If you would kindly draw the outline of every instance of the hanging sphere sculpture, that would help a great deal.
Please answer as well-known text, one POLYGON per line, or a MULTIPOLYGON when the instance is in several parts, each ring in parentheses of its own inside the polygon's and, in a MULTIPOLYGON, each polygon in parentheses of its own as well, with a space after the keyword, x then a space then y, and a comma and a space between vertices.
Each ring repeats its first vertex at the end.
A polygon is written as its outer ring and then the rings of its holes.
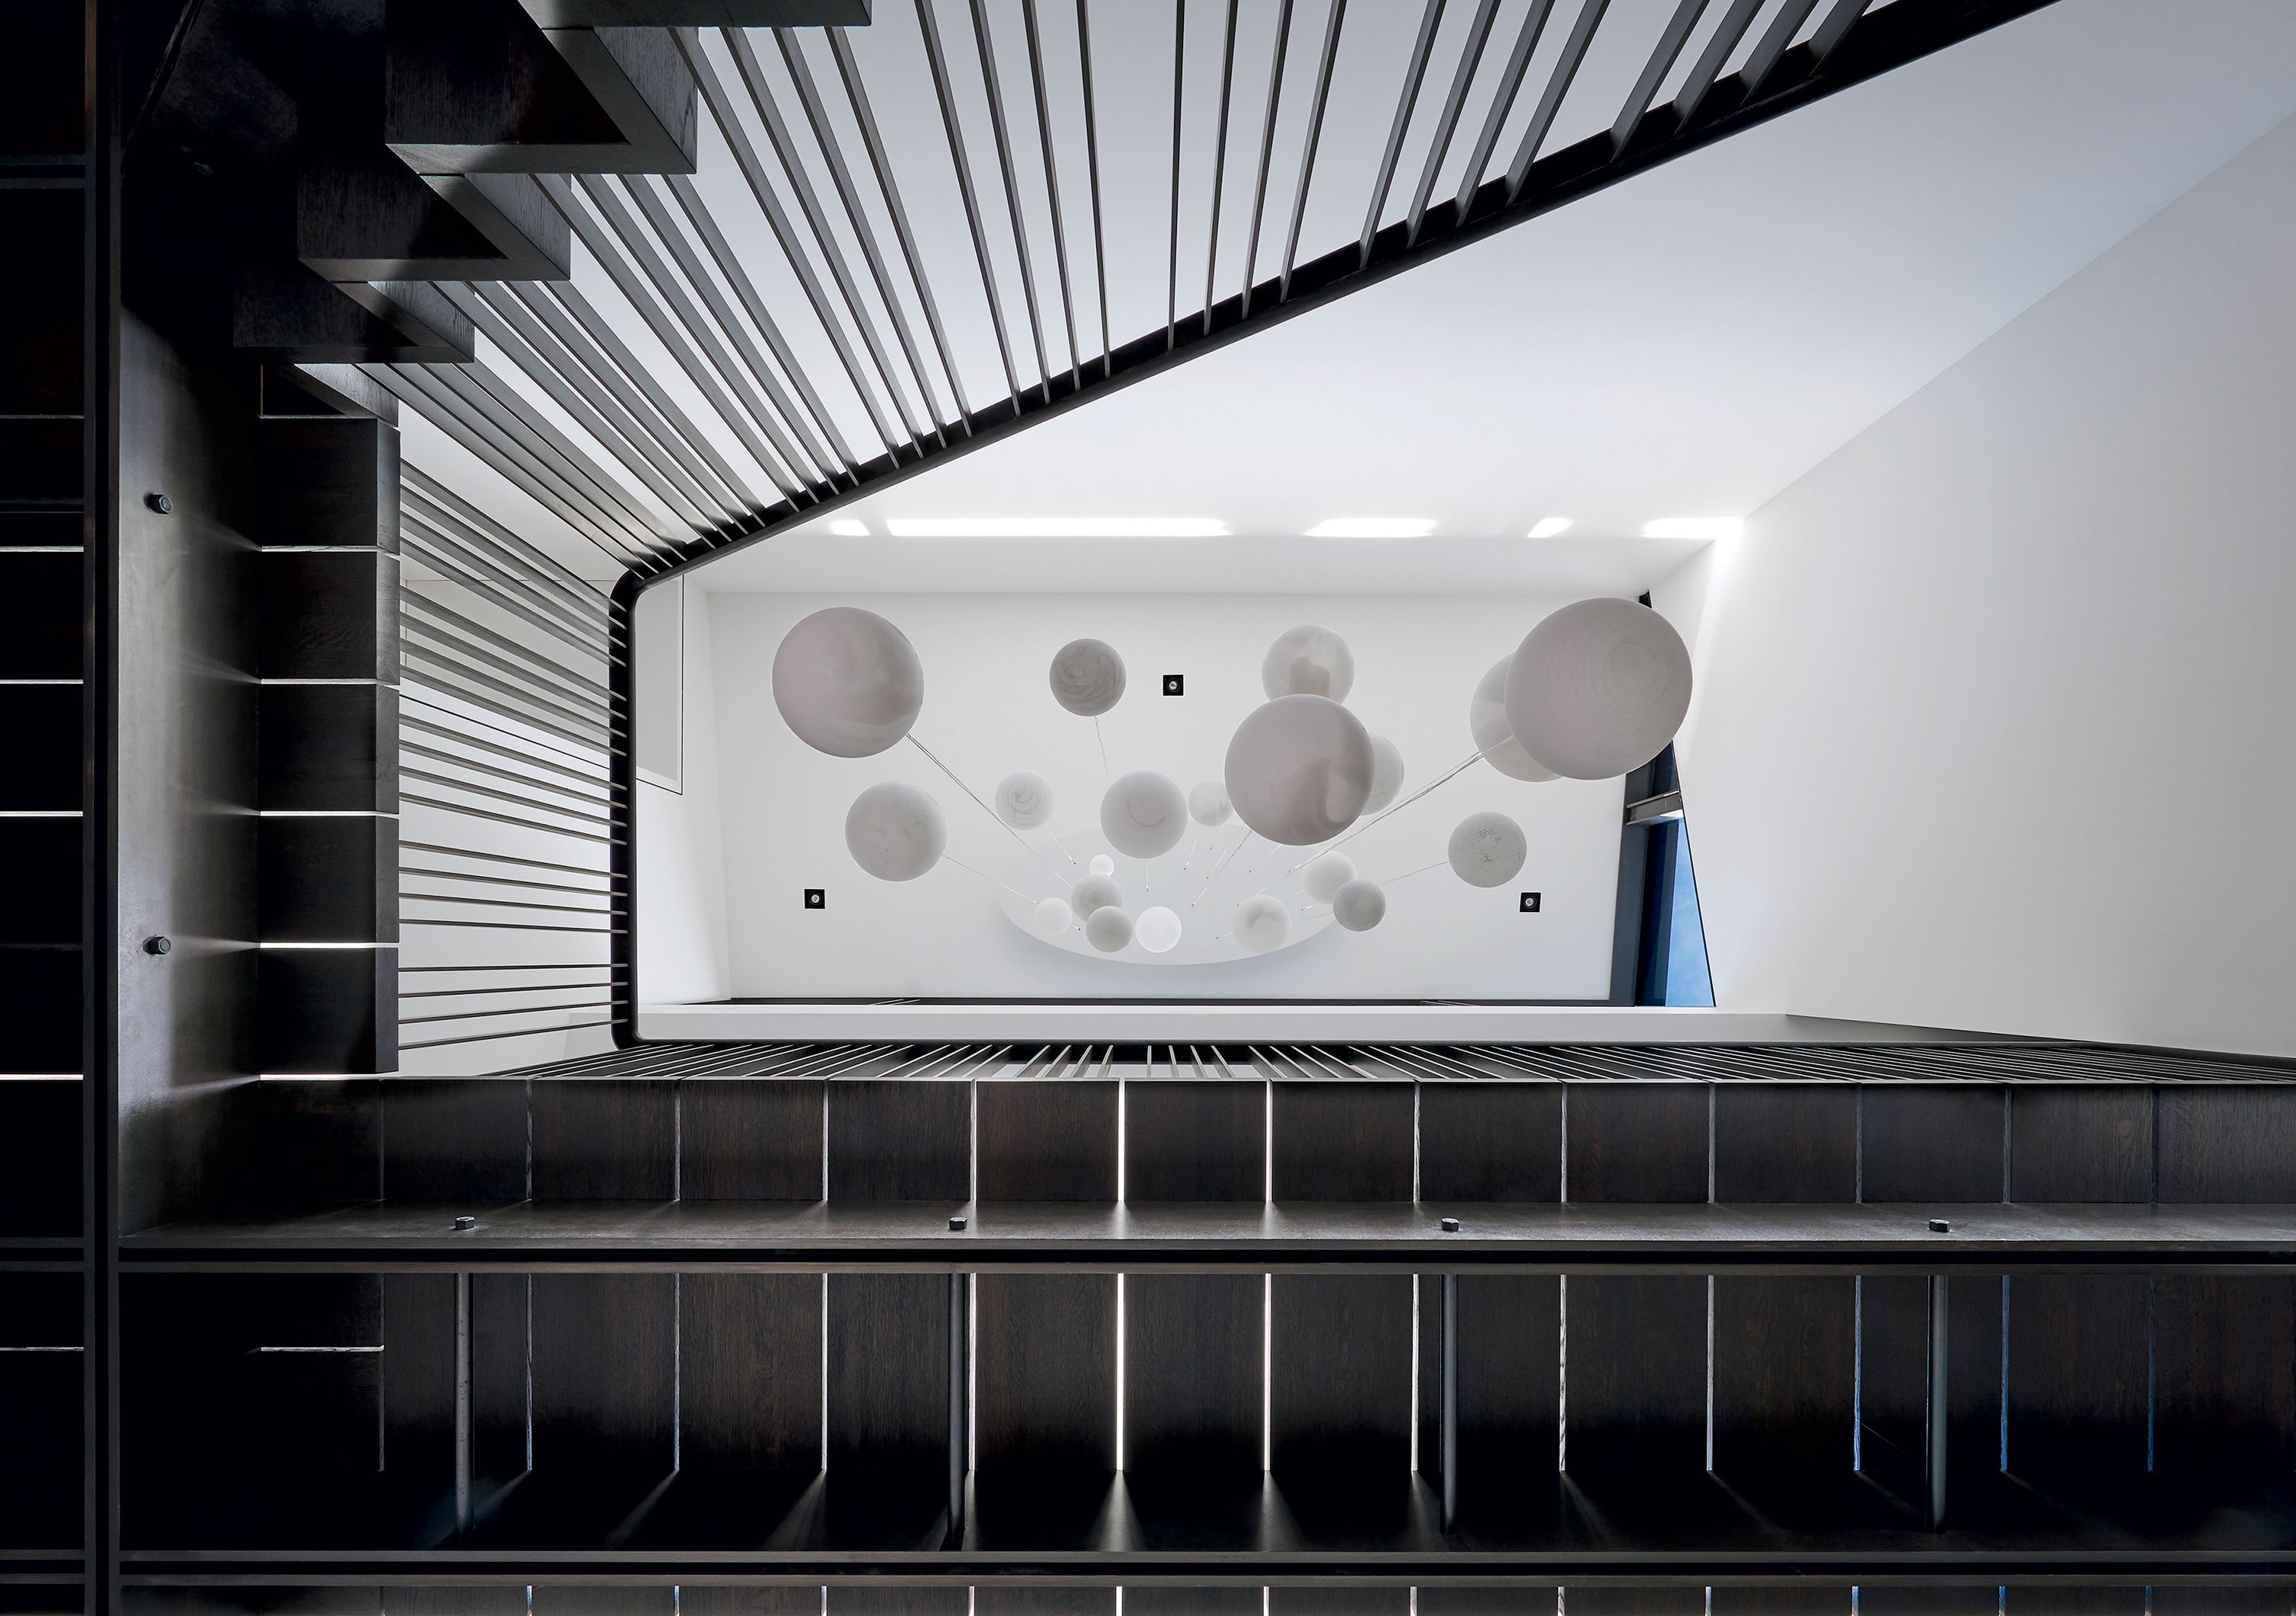
POLYGON ((1114 859, 1105 854, 1095 854, 1091 857, 1087 864, 1089 873, 1095 876, 1112 877, 1115 869, 1114 859))
POLYGON ((1474 745, 1486 762, 1504 774, 1521 781, 1546 781, 1556 778, 1554 772, 1534 761, 1517 741, 1508 719, 1505 703, 1506 683, 1515 660, 1512 654, 1495 664, 1479 683, 1471 700, 1469 717, 1474 745))
POLYGON ((1047 936, 1056 936, 1068 930, 1074 922, 1073 911, 1067 902, 1058 897, 1049 897, 1038 902, 1033 912, 1033 921, 1038 930, 1047 936))
POLYGON ((1207 828, 1216 828, 1225 823, 1233 815, 1233 805, 1225 787, 1218 781, 1202 781, 1193 788, 1187 796, 1190 816, 1198 823, 1207 828))
POLYGON ((1262 677, 1264 692, 1271 699, 1298 693, 1320 696, 1343 702, 1352 687, 1354 666, 1351 652, 1339 634, 1320 625, 1304 624, 1287 630, 1274 641, 1263 660, 1262 677))
POLYGON ((1365 804, 1364 813, 1376 813, 1387 808, 1399 795, 1405 778, 1404 762, 1398 748, 1384 737, 1374 735, 1371 737, 1374 763, 1371 791, 1365 804))
POLYGON ((832 607, 809 615, 785 633, 776 651, 771 675, 772 695, 782 717, 800 739, 817 750, 834 756, 860 757, 882 753, 907 735, 922 707, 922 668, 911 642, 890 622, 873 613, 850 607, 832 607))
POLYGON ((1527 856, 1527 840, 1520 826, 1511 818, 1498 812, 1483 812, 1468 816, 1455 828, 1448 843, 1448 861, 1456 874, 1469 885, 1487 888, 1503 885, 1521 871, 1527 856))
POLYGON ((1606 598, 1579 601, 1551 614, 1533 629, 1518 648, 1505 687, 1505 706, 1513 733, 1530 758, 1562 777, 1594 779, 1621 776, 1653 757, 1673 739, 1687 711, 1692 691, 1692 665, 1687 649, 1671 624, 1660 613, 1629 600, 1606 598))
POLYGON ((1134 927, 1134 938, 1145 951, 1160 954, 1168 952, 1182 940, 1183 924, 1177 913, 1168 907, 1157 906, 1145 910, 1139 917, 1134 927))
POLYGON ((1093 947, 1103 953, 1117 953, 1126 947, 1133 941, 1135 927, 1131 917, 1119 907, 1111 905, 1097 909, 1086 919, 1085 931, 1086 938, 1093 947))
POLYGON ((996 787, 993 803, 998 818, 1010 827, 1020 829, 1036 828, 1048 821, 1054 810, 1054 801, 1051 785, 1045 778, 1031 771, 1022 771, 1007 775, 996 787))
POLYGON ((1111 877, 1095 873, 1088 876, 1073 886, 1069 897, 1070 907, 1077 916, 1087 918, 1101 908, 1120 904, 1123 894, 1111 877))
POLYGON ((946 824, 940 810, 931 798, 914 786, 889 781, 867 788, 854 800, 845 821, 845 837, 849 853, 862 869, 880 879, 897 882, 914 879, 927 872, 939 861, 946 845, 946 824))
POLYGON ((1053 695, 1061 706, 1078 716, 1095 717, 1110 710, 1119 702, 1126 688, 1126 669, 1119 654, 1103 641, 1085 637, 1070 642, 1055 653, 1050 666, 1049 681, 1053 695))
POLYGON ((1334 852, 1319 856, 1307 866, 1304 877, 1305 889, 1310 899, 1318 903, 1332 903, 1341 887, 1356 877, 1356 868, 1352 861, 1344 854, 1334 852))
POLYGON ((1151 859, 1168 852, 1179 842, 1188 822, 1186 805, 1179 788, 1168 779, 1153 771, 1141 771, 1127 774, 1111 784, 1104 795, 1100 810, 1101 828, 1112 846, 1130 858, 1151 859))
POLYGON ((1265 953, 1282 946, 1288 935, 1290 915, 1284 904, 1272 895, 1259 893, 1244 899, 1234 911, 1233 932, 1239 944, 1252 953, 1265 953))
POLYGON ((1333 699, 1314 695, 1290 695, 1269 701, 1247 716, 1232 739, 1226 758, 1225 784, 1237 814, 1253 832, 1277 844, 1306 847, 1341 835, 1362 812, 1371 788, 1374 758, 1369 735, 1356 717, 1333 699))
POLYGON ((1367 931, 1376 926, 1383 918, 1387 908, 1383 889, 1373 881, 1358 878, 1349 881, 1339 889, 1332 902, 1334 920, 1342 927, 1352 932, 1367 931))

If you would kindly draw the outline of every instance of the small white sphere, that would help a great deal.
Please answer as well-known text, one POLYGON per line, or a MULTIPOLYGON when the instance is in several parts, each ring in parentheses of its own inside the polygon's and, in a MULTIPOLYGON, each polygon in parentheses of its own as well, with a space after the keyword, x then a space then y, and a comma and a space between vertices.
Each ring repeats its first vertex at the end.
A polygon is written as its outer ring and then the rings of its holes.
POLYGON ((1288 935, 1290 914, 1285 905, 1269 894, 1257 894, 1244 899, 1234 912, 1234 931, 1237 942, 1250 952, 1264 953, 1282 946, 1288 935))
POLYGON ((1097 909, 1087 918, 1085 926, 1086 939, 1094 948, 1104 953, 1116 953, 1127 947, 1133 939, 1135 928, 1131 917, 1120 908, 1111 905, 1097 909))
POLYGON ((1215 828, 1225 823, 1233 814, 1233 806, 1225 786, 1218 781, 1203 781, 1193 788, 1189 793, 1188 804, 1190 814, 1196 822, 1207 828, 1215 828))
POLYGON ((1087 638, 1073 641, 1056 652, 1050 665, 1049 682, 1055 699, 1067 712, 1081 716, 1095 717, 1113 708, 1125 691, 1127 678, 1122 658, 1104 641, 1087 638))
POLYGON ((1317 903, 1332 903, 1341 886, 1356 877, 1356 868, 1351 860, 1345 855, 1333 852, 1318 857, 1308 865, 1304 876, 1305 889, 1311 899, 1317 903))
POLYGON ((1033 912, 1034 923, 1039 931, 1049 936, 1056 936, 1067 931, 1074 922, 1073 911, 1066 901, 1058 897, 1049 897, 1038 902, 1033 912))
POLYGON ((1386 738, 1375 735, 1370 737, 1373 752, 1372 788, 1363 811, 1366 814, 1379 812, 1393 803, 1400 792, 1405 778, 1405 765, 1398 748, 1386 738))
POLYGON ((1181 789, 1168 779, 1152 771, 1137 771, 1119 778, 1108 788, 1100 808, 1101 829, 1116 850, 1136 859, 1152 859, 1169 851, 1180 841, 1189 820, 1181 789))
POLYGON ((1107 875, 1093 874, 1076 883, 1070 893, 1069 902, 1075 915, 1087 918, 1101 908, 1121 904, 1122 894, 1115 881, 1107 875))
POLYGON ((1447 849, 1449 864, 1463 881, 1478 887, 1495 887, 1511 879, 1521 870, 1527 857, 1527 839, 1520 826, 1507 816, 1494 812, 1473 814, 1460 821, 1451 836, 1447 849))
POLYGON ((812 614, 791 628, 776 649, 771 674, 772 697, 786 724, 807 745, 832 755, 851 758, 876 755, 895 745, 907 734, 920 712, 923 695, 922 665, 911 643, 892 623, 875 614, 857 608, 832 607, 812 614))
POLYGON ((1159 954, 1168 952, 1181 941, 1183 931, 1182 922, 1175 911, 1167 907, 1159 906, 1147 909, 1140 915, 1134 929, 1135 938, 1144 951, 1159 954))
POLYGON ((1367 931, 1376 926, 1383 918, 1387 905, 1382 888, 1372 881, 1359 878, 1349 881, 1339 889, 1332 902, 1334 920, 1342 927, 1353 932, 1367 931))
POLYGON ((854 800, 845 821, 845 839, 851 856, 866 873, 887 881, 907 881, 923 875, 939 861, 946 845, 946 825, 940 810, 931 798, 913 785, 887 781, 867 788, 854 800))
POLYGON ((997 816, 1010 827, 1023 829, 1037 828, 1049 820, 1055 803, 1051 785, 1040 775, 1022 770, 1008 775, 996 787, 993 804, 997 816))
POLYGON ((1088 871, 1094 876, 1112 877, 1115 868, 1113 859, 1104 853, 1092 856, 1088 862, 1088 871))
POLYGON ((1287 695, 1308 694, 1343 702, 1351 689, 1354 673, 1352 656, 1344 641, 1335 633, 1318 624, 1303 624, 1286 631, 1273 642, 1262 664, 1263 690, 1270 700, 1287 695))

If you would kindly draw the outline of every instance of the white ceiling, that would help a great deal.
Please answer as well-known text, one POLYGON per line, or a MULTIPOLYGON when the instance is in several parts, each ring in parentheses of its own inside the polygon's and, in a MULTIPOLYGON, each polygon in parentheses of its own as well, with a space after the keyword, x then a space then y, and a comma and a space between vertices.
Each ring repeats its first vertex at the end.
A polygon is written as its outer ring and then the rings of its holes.
POLYGON ((880 533, 889 516, 1151 514, 1221 517, 1240 537, 1224 541, 968 541, 833 538, 812 524, 715 565, 701 576, 714 590, 1453 590, 1621 587, 1664 574, 1693 547, 1678 543, 1574 543, 1584 536, 1630 535, 1656 516, 1750 512, 2296 107, 2296 6, 2281 0, 2211 0, 2201 9, 2144 0, 2063 0, 2053 7, 938 468, 844 510, 880 533), (1414 541, 1312 541, 1292 536, 1324 518, 1349 513, 1436 518, 1436 536, 1414 541), (1549 513, 1576 519, 1564 541, 1521 537, 1549 513))
MULTIPOLYGON (((872 538, 831 537, 823 522, 789 532, 697 574, 709 588, 808 591, 1595 591, 1644 586, 1680 563, 1695 544, 1628 538, 1653 517, 1748 514, 2164 205, 2296 110, 2296 7, 2283 0, 2062 0, 2040 12, 1767 125, 922 474, 836 513, 869 523, 872 538), (1237 536, 1213 540, 895 540, 882 535, 888 517, 1212 516, 1237 536), (1433 518, 1434 536, 1411 541, 1304 540, 1303 528, 1350 514, 1433 518), (1575 519, 1566 539, 1528 541, 1530 524, 1549 514, 1575 519)), ((413 422, 407 451, 538 537, 557 526, 413 422)))

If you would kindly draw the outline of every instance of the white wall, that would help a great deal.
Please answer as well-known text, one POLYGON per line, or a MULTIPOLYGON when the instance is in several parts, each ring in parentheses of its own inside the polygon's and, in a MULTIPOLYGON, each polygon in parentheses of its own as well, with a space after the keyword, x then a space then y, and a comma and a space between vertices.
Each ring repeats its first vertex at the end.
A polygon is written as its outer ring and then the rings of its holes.
MULTIPOLYGON (((685 605, 682 656, 682 736, 680 790, 640 775, 638 784, 636 852, 637 991, 642 1001, 712 1001, 729 994, 727 913, 720 818, 717 702, 708 597, 690 585, 678 592, 685 605)), ((660 692, 640 690, 640 714, 662 713, 660 692)))
MULTIPOLYGON (((1131 688, 1102 724, 1112 771, 1154 768, 1185 787, 1220 774, 1229 735, 1262 696, 1259 666, 1269 641, 1292 624, 1320 621, 1349 639, 1357 663, 1350 709, 1405 754, 1407 796, 1472 755, 1467 702, 1479 676, 1561 600, 1522 598, 965 595, 838 597, 723 592, 708 596, 715 657, 732 990, 735 996, 1588 999, 1606 994, 1616 884, 1620 782, 1519 783, 1481 763, 1348 846, 1363 874, 1385 881, 1441 861, 1451 827, 1468 813, 1491 808, 1517 817, 1533 846, 1523 877, 1500 890, 1472 889, 1441 869, 1390 886, 1388 920, 1369 935, 1331 930, 1275 954, 1214 967, 1135 966, 1066 954, 1019 930, 999 913, 995 886, 947 863, 912 884, 881 883, 858 871, 842 845, 843 817, 858 791, 888 778, 918 784, 943 806, 952 857, 993 877, 1026 856, 1005 831, 908 746, 863 761, 830 758, 804 747, 781 721, 770 698, 771 657, 789 625, 828 603, 862 604, 891 618, 918 648, 927 681, 916 735, 984 798, 1005 772, 1029 767, 1052 779, 1058 802, 1053 831, 1094 828, 1106 779, 1093 723, 1059 710, 1046 684, 1052 653, 1080 633, 1105 638, 1127 657, 1131 688), (1540 915, 1516 912, 1518 888, 1542 892, 1540 915), (1159 675, 1184 673, 1186 695, 1163 698, 1159 675), (807 886, 827 889, 825 911, 800 909, 807 886)), ((1261 878, 1277 892, 1298 888, 1286 854, 1267 862, 1261 878)), ((640 900, 659 878, 642 846, 640 900)), ((687 801, 696 793, 690 704, 687 801)), ((645 1000, 670 998, 648 976, 645 1000)), ((1190 841, 1163 863, 1177 871, 1190 841)))
POLYGON ((2284 125, 2126 239, 1759 511, 1743 539, 1689 567, 1656 598, 1696 633, 1700 690, 1679 749, 1718 1001, 1741 1008, 2296 1056, 2295 854, 2281 815, 2296 791, 2296 544, 2292 544, 2292 429, 2296 411, 2296 124, 2284 125))

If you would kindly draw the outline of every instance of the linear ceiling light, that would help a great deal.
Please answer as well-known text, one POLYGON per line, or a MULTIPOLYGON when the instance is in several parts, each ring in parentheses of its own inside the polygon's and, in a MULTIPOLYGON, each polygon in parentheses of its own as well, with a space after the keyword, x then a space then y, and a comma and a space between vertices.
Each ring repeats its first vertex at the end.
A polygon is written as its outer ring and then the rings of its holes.
POLYGON ((1643 526, 1642 535, 1648 538, 1720 540, 1737 537, 1742 530, 1742 523, 1739 518, 1698 517, 1671 517, 1652 520, 1643 526))
POLYGON ((1528 536, 1533 539, 1540 539, 1556 536, 1570 529, 1572 525, 1572 518, 1551 516, 1539 519, 1529 531, 1528 536))
POLYGON ((1337 518, 1325 520, 1306 530, 1306 536, 1323 538, 1413 538, 1427 536, 1436 526, 1434 518, 1337 518))
POLYGON ((865 521, 850 518, 840 518, 831 521, 828 530, 832 535, 843 537, 869 536, 870 530, 865 521))
POLYGON ((925 538, 1203 538, 1228 535, 1227 525, 1219 518, 1161 517, 1135 518, 1079 517, 1072 518, 890 518, 885 526, 894 536, 925 538))

